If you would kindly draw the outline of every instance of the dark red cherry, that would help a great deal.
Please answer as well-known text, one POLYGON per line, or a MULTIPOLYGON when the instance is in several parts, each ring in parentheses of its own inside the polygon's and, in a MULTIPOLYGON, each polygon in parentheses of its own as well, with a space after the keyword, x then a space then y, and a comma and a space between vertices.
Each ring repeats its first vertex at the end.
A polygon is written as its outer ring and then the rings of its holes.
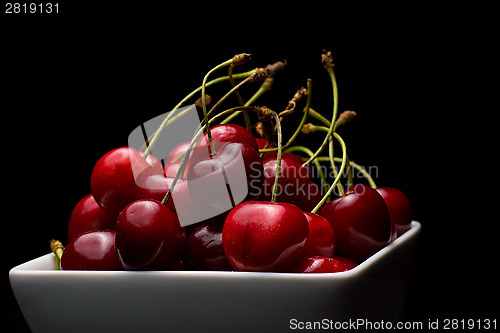
POLYGON ((334 258, 327 257, 323 256, 314 256, 312 257, 304 258, 300 260, 295 264, 291 270, 292 272, 301 273, 333 273, 342 272, 347 270, 344 264, 340 261, 334 258))
POLYGON ((392 229, 392 240, 394 240, 405 232, 410 229, 412 218, 412 208, 410 202, 404 193, 400 190, 396 188, 390 187, 379 187, 375 189, 383 198, 387 206, 389 212, 392 229))
POLYGON ((222 244, 222 237, 223 221, 211 221, 200 224, 193 230, 191 232, 187 238, 186 248, 183 257, 183 261, 188 269, 197 270, 233 270, 225 255, 222 244))
POLYGON ((232 142, 224 144, 217 152, 215 156, 192 163, 189 169, 187 177, 188 183, 189 194, 194 204, 205 212, 205 219, 224 213, 230 210, 239 203, 245 200, 256 198, 261 194, 261 190, 263 179, 263 167, 257 151, 250 146, 245 144, 232 142))
MULTIPOLYGON (((310 169, 305 167, 293 160, 286 157, 282 157, 281 167, 281 171, 279 179, 277 194, 277 201, 291 203, 306 211, 311 211, 322 198, 322 194, 320 188, 310 180, 310 169)), ((265 159, 263 164, 265 177, 262 195, 259 200, 270 201, 275 179, 277 162, 276 158, 265 159)))
POLYGON ((286 270, 303 254, 308 233, 308 225, 306 217, 297 206, 288 203, 276 202, 248 201, 240 204, 231 210, 224 223, 222 237, 222 242, 225 254, 232 267, 239 271, 270 271, 281 272, 286 270))
POLYGON ((119 258, 125 268, 129 270, 167 270, 175 261, 179 259, 185 245, 185 230, 180 225, 177 216, 170 210, 159 202, 154 200, 137 200, 126 206, 120 214, 117 220, 116 229, 116 247, 119 258))
POLYGON ((335 231, 336 237, 337 255, 345 256, 359 262, 363 261, 384 247, 389 243, 391 235, 391 228, 388 210, 382 197, 373 189, 364 185, 357 185, 348 189, 347 194, 332 201, 325 205, 320 212, 320 215, 326 218, 330 223, 335 231))
MULTIPOLYGON (((304 161, 303 161, 301 157, 295 154, 287 152, 282 152, 282 158, 287 158, 287 159, 295 161, 297 164, 302 165, 304 161)), ((262 159, 262 160, 264 164, 266 160, 271 159, 275 159, 276 161, 277 156, 277 152, 267 152, 269 153, 265 153, 262 159)), ((303 173, 309 177, 311 180, 312 178, 312 173, 309 169, 309 167, 303 167, 308 170, 303 172, 303 173)))
POLYGON ((111 214, 118 215, 126 205, 135 200, 137 189, 136 179, 141 173, 155 170, 145 161, 137 150, 129 147, 120 147, 109 152, 99 159, 94 168, 91 177, 91 189, 94 197, 99 206, 111 214))
POLYGON ((118 258, 115 246, 115 231, 107 230, 102 231, 93 231, 81 234, 69 242, 65 248, 61 260, 61 269, 66 270, 124 270, 118 258))
POLYGON ((114 230, 116 220, 116 216, 104 211, 97 203, 92 195, 93 194, 88 194, 77 203, 72 212, 68 224, 68 241, 71 241, 79 235, 85 232, 97 230, 114 230))
POLYGON ((350 270, 356 267, 357 265, 354 261, 348 258, 340 256, 335 256, 334 258, 340 261, 345 265, 346 269, 346 270, 350 270))
MULTIPOLYGON (((259 148, 256 140, 252 133, 244 128, 238 125, 232 124, 221 124, 210 128, 212 139, 217 149, 217 143, 223 143, 236 142, 246 144, 250 146, 257 151, 259 148)), ((196 147, 206 146, 210 145, 209 144, 208 136, 206 132, 197 142, 196 147)))
POLYGON ((258 149, 262 149, 266 148, 266 146, 268 142, 268 140, 264 138, 255 138, 256 141, 258 146, 258 149))
POLYGON ((335 252, 335 234, 334 230, 328 221, 323 217, 317 214, 307 212, 303 212, 308 222, 309 230, 304 252, 302 257, 305 258, 316 256, 333 257, 335 252))

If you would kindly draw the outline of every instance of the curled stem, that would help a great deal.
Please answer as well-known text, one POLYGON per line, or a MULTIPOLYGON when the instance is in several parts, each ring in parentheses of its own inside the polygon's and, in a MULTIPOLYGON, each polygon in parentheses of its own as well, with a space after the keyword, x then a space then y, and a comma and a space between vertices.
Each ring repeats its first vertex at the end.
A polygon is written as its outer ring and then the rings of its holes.
MULTIPOLYGON (((146 158, 150 153, 156 143, 157 138, 162 131, 168 126, 176 120, 185 115, 190 110, 188 109, 184 110, 178 113, 174 112, 176 110, 180 108, 185 102, 191 98, 200 91, 202 90, 202 86, 200 86, 187 95, 175 106, 172 109, 160 125, 159 127, 149 139, 149 144, 144 152, 143 157, 146 158)), ((255 73, 257 69, 253 69, 253 70, 245 72, 231 75, 233 79, 243 79, 248 77, 255 73)), ((224 76, 212 80, 206 83, 206 87, 223 82, 229 80, 229 76, 224 76)))
POLYGON ((210 75, 210 74, 219 69, 230 65, 235 62, 234 61, 234 57, 216 66, 209 71, 205 76, 202 83, 202 94, 201 99, 202 97, 202 109, 203 111, 205 128, 207 133, 211 153, 209 154, 213 154, 215 150, 214 148, 213 141, 210 130, 208 120, 208 115, 206 107, 206 95, 205 91, 206 85, 207 80, 210 75))
MULTIPOLYGON (((329 187, 324 173, 319 162, 316 158, 313 162, 317 168, 319 177, 320 177, 324 192, 328 191, 329 187)), ((286 152, 293 152, 297 151, 302 152, 308 155, 308 156, 312 156, 313 152, 308 148, 304 146, 293 146, 283 150, 286 152)))
MULTIPOLYGON (((354 169, 363 175, 367 180, 371 188, 375 189, 378 187, 377 186, 373 179, 367 170, 362 166, 356 163, 351 160, 348 161, 349 165, 354 169)), ((320 156, 316 158, 318 159, 316 160, 323 161, 328 161, 331 159, 328 157, 320 156)), ((336 162, 340 162, 343 160, 342 159, 338 157, 334 157, 334 161, 336 162)))
POLYGON ((322 206, 333 191, 334 188, 339 181, 344 171, 347 161, 347 151, 345 143, 341 137, 337 133, 333 132, 333 135, 337 140, 340 144, 342 149, 342 163, 338 174, 329 189, 320 201, 313 209, 310 213, 316 213, 319 209, 322 206))

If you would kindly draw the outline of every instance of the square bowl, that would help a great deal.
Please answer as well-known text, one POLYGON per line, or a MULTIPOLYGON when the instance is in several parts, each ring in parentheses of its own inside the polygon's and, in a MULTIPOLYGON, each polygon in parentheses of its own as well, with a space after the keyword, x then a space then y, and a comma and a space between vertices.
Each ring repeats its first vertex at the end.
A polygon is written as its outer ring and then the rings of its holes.
POLYGON ((110 271, 55 271, 55 256, 50 253, 15 267, 9 273, 11 285, 18 303, 28 324, 33 332, 249 332, 285 332, 312 324, 331 329, 346 322, 355 320, 394 322, 398 320, 406 294, 421 227, 419 222, 413 221, 409 230, 393 242, 350 271, 338 273, 270 273, 203 271, 156 271, 152 272, 110 271))

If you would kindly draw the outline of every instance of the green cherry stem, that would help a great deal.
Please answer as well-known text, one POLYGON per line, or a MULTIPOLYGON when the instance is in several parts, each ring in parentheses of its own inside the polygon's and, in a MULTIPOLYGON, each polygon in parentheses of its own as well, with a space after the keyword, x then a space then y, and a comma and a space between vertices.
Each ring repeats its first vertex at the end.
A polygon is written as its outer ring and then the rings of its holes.
MULTIPOLYGON (((190 153, 196 143, 203 133, 203 128, 201 124, 200 124, 185 153, 182 157, 182 160, 177 172, 170 186, 161 203, 165 205, 167 204, 175 187, 178 180, 185 170, 190 153)), ((249 106, 239 106, 224 111, 211 118, 209 121, 209 125, 211 125, 220 118, 224 117, 228 114, 233 113, 237 111, 243 110, 255 112, 263 112, 260 108, 249 106)))
POLYGON ((206 83, 209 76, 215 71, 224 67, 226 67, 234 63, 234 57, 216 66, 210 70, 208 72, 204 77, 202 83, 202 96, 201 94, 202 102, 202 107, 204 118, 204 123, 208 138, 209 142, 210 151, 210 155, 214 154, 215 150, 211 133, 209 126, 207 109, 206 106, 206 92, 205 94, 206 87, 206 83))
MULTIPOLYGON (((191 110, 187 109, 177 113, 173 111, 178 110, 185 102, 191 98, 200 91, 202 90, 202 86, 200 86, 184 97, 169 113, 152 136, 149 141, 151 142, 144 152, 143 157, 146 158, 150 154, 153 147, 156 143, 157 137, 165 128, 175 121, 183 116, 191 110)), ((232 75, 233 79, 244 79, 250 76, 255 73, 258 69, 254 69, 243 73, 234 74, 232 75)), ((229 80, 229 76, 224 76, 212 80, 206 83, 206 87, 223 82, 229 80)))
MULTIPOLYGON (((318 159, 314 159, 313 162, 315 164, 317 171, 318 169, 318 174, 321 180, 322 186, 323 184, 323 189, 325 192, 328 191, 329 187, 324 173, 322 169, 318 159)), ((304 146, 293 146, 284 150, 284 152, 296 152, 296 151, 305 153, 309 156, 313 156, 313 152, 308 148, 304 146)))
MULTIPOLYGON (((235 66, 235 64, 231 64, 229 67, 228 72, 229 80, 232 88, 234 88, 236 85, 232 76, 233 75, 232 73, 235 66)), ((251 130, 251 122, 248 113, 245 111, 243 111, 244 118, 245 122, 245 126, 247 130, 251 130)), ((235 91, 235 95, 237 99, 240 106, 244 104, 243 100, 239 91, 235 91)))
POLYGON ((282 132, 281 125, 279 117, 277 113, 273 111, 272 114, 276 122, 277 133, 278 139, 277 146, 278 144, 277 159, 276 168, 275 179, 272 190, 271 202, 276 202, 277 197, 277 193, 279 185, 279 179, 281 172, 282 150, 282 132))
MULTIPOLYGON (((274 78, 269 76, 265 78, 265 79, 258 90, 243 106, 249 106, 251 105, 260 97, 266 92, 271 90, 272 85, 274 81, 274 78)), ((241 111, 237 111, 232 114, 222 121, 221 120, 221 124, 225 124, 229 123, 236 117, 243 112, 241 111)), ((258 70, 260 69, 256 69, 256 73, 258 70)))
POLYGON ((333 109, 332 120, 330 121, 330 125, 327 134, 324 139, 321 145, 311 158, 310 156, 309 161, 304 162, 303 166, 304 166, 311 162, 314 158, 318 156, 325 147, 328 141, 335 129, 335 123, 338 111, 338 89, 334 71, 333 68, 334 66, 332 57, 331 52, 324 50, 322 56, 323 64, 329 75, 332 83, 333 91, 333 109))
MULTIPOLYGON (((356 163, 351 160, 349 160, 349 165, 354 169, 363 175, 367 180, 371 188, 375 189, 378 187, 377 186, 370 174, 364 167, 356 163)), ((318 155, 317 160, 322 161, 329 161, 330 159, 329 157, 323 156, 319 156, 318 155)), ((342 159, 338 157, 334 157, 334 161, 336 162, 340 162, 343 160, 342 159)))
MULTIPOLYGON (((258 68, 253 74, 242 81, 237 85, 235 86, 222 97, 211 109, 207 114, 208 115, 214 113, 217 108, 231 95, 236 92, 241 87, 245 84, 251 82, 253 82, 264 79, 268 74, 268 72, 266 69, 262 69, 258 68)), ((245 109, 241 109, 241 110, 237 112, 243 112, 247 114, 245 109)), ((245 106, 247 105, 242 105, 245 106)))
POLYGON ((325 194, 318 204, 314 207, 311 213, 316 213, 319 209, 322 206, 333 191, 334 188, 339 181, 343 173, 347 163, 347 151, 345 143, 341 137, 337 133, 333 132, 333 135, 337 140, 340 144, 342 149, 342 163, 339 172, 336 177, 334 181, 331 185, 329 189, 325 194))
MULTIPOLYGON (((306 107, 305 105, 303 116, 299 125, 293 134, 287 142, 282 148, 286 148, 290 146, 295 140, 298 136, 302 129, 309 113, 311 103, 312 95, 312 80, 308 78, 307 83, 307 94, 306 107)), ((273 152, 278 150, 277 149, 276 147, 274 148, 259 149, 259 153, 273 152)))
POLYGON ((51 240, 50 241, 50 247, 51 249, 55 255, 56 259, 56 270, 59 270, 60 268, 60 263, 63 253, 64 247, 60 241, 53 239, 51 240))

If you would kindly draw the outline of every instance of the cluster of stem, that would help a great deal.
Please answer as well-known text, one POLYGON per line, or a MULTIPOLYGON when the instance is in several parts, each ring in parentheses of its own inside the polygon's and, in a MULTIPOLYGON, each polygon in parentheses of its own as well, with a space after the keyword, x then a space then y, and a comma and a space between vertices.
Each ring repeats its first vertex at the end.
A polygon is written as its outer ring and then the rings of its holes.
MULTIPOLYGON (((213 123, 218 122, 225 124, 230 122, 239 115, 243 113, 246 128, 251 131, 252 127, 274 147, 267 146, 259 151, 261 153, 277 151, 277 163, 276 176, 271 201, 276 202, 276 192, 280 175, 282 151, 290 152, 299 151, 307 154, 303 166, 313 162, 320 171, 319 175, 322 180, 325 195, 311 212, 316 212, 325 202, 329 201, 333 190, 336 186, 340 195, 345 195, 340 180, 347 168, 348 184, 353 183, 349 171, 352 167, 362 172, 368 179, 372 187, 377 187, 367 172, 360 166, 349 160, 345 143, 341 136, 336 133, 337 128, 351 121, 357 114, 353 111, 344 111, 337 119, 338 109, 338 90, 334 70, 334 64, 331 52, 324 50, 322 56, 322 63, 330 78, 332 85, 333 109, 331 119, 328 119, 311 107, 312 95, 312 79, 307 79, 307 88, 302 88, 297 91, 282 112, 277 113, 264 106, 258 107, 253 105, 263 94, 271 90, 274 82, 274 76, 286 66, 286 62, 277 62, 268 66, 241 73, 233 73, 234 68, 245 63, 250 59, 251 55, 246 53, 239 54, 219 64, 207 72, 203 79, 201 86, 189 94, 174 107, 173 111, 176 110, 192 97, 201 91, 199 103, 203 113, 203 122, 194 134, 176 175, 162 202, 164 205, 168 202, 178 180, 185 170, 190 152, 201 135, 206 131, 208 139, 211 157, 216 155, 210 128, 213 123), (282 119, 296 111, 298 103, 307 96, 303 112, 302 119, 290 138, 283 144, 281 124, 282 119), (325 135, 319 147, 314 152, 306 147, 292 145, 300 133, 309 134, 322 131, 325 135), (208 110, 210 98, 206 93, 206 88, 228 80, 232 88, 208 110), (249 100, 245 102, 239 92, 242 87, 250 83, 258 81, 263 81, 260 87, 249 100), (328 186, 325 176, 320 167, 320 162, 329 162, 335 177, 332 184, 328 186), (233 95, 237 98, 238 106, 216 113, 223 102, 233 95), (208 81, 210 75, 224 67, 228 67, 228 75, 208 81), (334 141, 339 142, 342 152, 342 158, 334 156, 334 141), (252 125, 249 112, 256 113, 259 120, 256 124, 252 125), (305 122, 309 116, 314 119, 320 121, 323 125, 315 125, 305 122), (328 156, 319 156, 328 144, 328 156), (338 169, 335 163, 341 163, 338 169), (238 84, 235 80, 241 80, 238 84)), ((150 140, 148 146, 144 152, 144 158, 150 153, 160 133, 171 123, 183 115, 184 111, 179 113, 170 112, 150 140)))

